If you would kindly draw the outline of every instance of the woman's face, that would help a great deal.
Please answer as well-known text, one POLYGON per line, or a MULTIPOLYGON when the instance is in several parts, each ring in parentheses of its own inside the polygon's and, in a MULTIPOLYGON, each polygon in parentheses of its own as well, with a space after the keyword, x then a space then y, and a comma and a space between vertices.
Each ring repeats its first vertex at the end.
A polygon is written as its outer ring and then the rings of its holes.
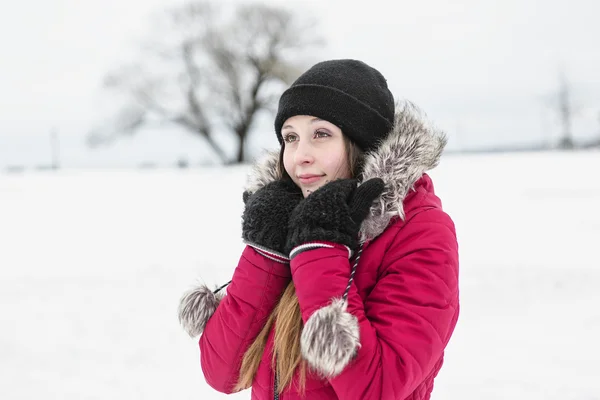
POLYGON ((344 138, 341 129, 329 122, 310 116, 301 115, 291 117, 284 122, 281 133, 284 140, 284 149, 283 160, 285 169, 296 185, 300 187, 305 197, 330 181, 341 178, 350 178, 351 176, 344 138))

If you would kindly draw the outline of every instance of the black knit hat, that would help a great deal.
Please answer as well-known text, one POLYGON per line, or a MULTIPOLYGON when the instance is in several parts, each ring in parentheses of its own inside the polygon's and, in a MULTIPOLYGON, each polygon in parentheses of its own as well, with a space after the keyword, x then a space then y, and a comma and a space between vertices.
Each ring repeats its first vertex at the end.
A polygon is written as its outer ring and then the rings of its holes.
POLYGON ((320 118, 336 125, 354 142, 361 148, 366 151, 376 148, 380 140, 386 137, 393 127, 395 110, 393 95, 388 88, 386 80, 380 72, 361 61, 345 59, 320 62, 312 67, 297 79, 281 96, 277 115, 275 121, 275 129, 279 142, 282 143, 281 128, 287 119, 296 115, 310 115, 320 118))

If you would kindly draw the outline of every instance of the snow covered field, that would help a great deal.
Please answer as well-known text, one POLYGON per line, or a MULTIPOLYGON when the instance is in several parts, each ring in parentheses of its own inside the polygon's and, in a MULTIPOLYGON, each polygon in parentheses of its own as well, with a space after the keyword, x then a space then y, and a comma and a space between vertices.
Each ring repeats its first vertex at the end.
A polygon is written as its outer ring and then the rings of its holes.
MULTIPOLYGON (((224 169, 180 170, 122 170, 39 172, 0 176, 0 398, 4 400, 29 399, 191 399, 249 399, 249 391, 229 397, 216 393, 203 382, 196 340, 189 338, 178 325, 176 309, 180 295, 197 277, 212 285, 228 281, 243 247, 240 240, 241 193, 247 166, 224 169)), ((439 400, 521 399, 526 400, 600 400, 600 178, 600 152, 579 153, 447 156, 432 174, 438 193, 457 226, 461 249, 461 318, 447 353, 446 364, 436 382, 433 398, 439 400)))

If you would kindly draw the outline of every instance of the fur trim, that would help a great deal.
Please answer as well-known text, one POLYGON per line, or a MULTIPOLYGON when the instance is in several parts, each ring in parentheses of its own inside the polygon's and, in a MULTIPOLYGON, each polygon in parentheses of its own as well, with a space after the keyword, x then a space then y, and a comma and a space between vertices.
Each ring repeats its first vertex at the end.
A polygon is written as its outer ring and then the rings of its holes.
POLYGON ((301 337, 301 349, 302 355, 312 369, 327 378, 338 376, 342 371, 355 356, 360 345, 358 319, 347 311, 347 302, 341 299, 334 299, 330 305, 322 308, 313 313, 304 326, 301 337))
MULTIPOLYGON (((360 236, 361 242, 374 239, 384 231, 392 218, 397 217, 404 218, 403 202, 406 196, 416 182, 425 172, 434 168, 438 165, 442 153, 447 141, 445 134, 433 126, 416 106, 409 102, 402 102, 396 108, 394 127, 386 139, 374 150, 366 154, 362 178, 363 182, 375 177, 380 177, 385 182, 386 188, 380 197, 373 205, 369 214, 361 226, 360 236)), ((249 175, 246 190, 251 193, 268 183, 278 178, 277 174, 278 150, 268 153, 257 162, 249 175)))
POLYGON ((201 284, 188 290, 181 298, 178 310, 179 322, 187 333, 192 337, 198 336, 203 332, 207 322, 214 313, 220 302, 223 297, 223 291, 215 295, 212 290, 205 285, 201 284))
POLYGON ((279 159, 279 150, 275 151, 270 151, 258 159, 258 160, 253 166, 251 171, 248 176, 245 191, 251 194, 255 192, 262 187, 271 182, 279 179, 279 175, 277 171, 277 166, 279 159))
POLYGON ((409 191, 425 172, 437 166, 447 141, 445 134, 432 126, 425 117, 412 103, 406 102, 397 108, 394 127, 392 131, 376 150, 366 155, 362 178, 363 182, 376 177, 382 178, 387 187, 378 200, 373 204, 370 213, 361 226, 361 242, 374 239, 384 231, 392 218, 397 217, 404 218, 403 202, 409 191))

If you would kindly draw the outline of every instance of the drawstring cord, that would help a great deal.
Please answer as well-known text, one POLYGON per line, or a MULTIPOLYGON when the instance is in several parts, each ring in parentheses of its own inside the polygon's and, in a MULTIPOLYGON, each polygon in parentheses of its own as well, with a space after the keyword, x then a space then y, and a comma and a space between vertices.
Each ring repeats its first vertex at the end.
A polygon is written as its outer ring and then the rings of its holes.
POLYGON ((275 366, 274 383, 274 400, 279 400, 278 385, 278 378, 277 369, 275 366))
POLYGON ((213 294, 216 294, 230 284, 232 282, 230 279, 230 281, 213 291, 213 294))
POLYGON ((361 244, 358 251, 355 259, 353 265, 348 283, 344 293, 343 298, 342 296, 343 301, 347 301, 347 299, 351 285, 354 279, 354 278, 363 249, 363 245, 361 244))

